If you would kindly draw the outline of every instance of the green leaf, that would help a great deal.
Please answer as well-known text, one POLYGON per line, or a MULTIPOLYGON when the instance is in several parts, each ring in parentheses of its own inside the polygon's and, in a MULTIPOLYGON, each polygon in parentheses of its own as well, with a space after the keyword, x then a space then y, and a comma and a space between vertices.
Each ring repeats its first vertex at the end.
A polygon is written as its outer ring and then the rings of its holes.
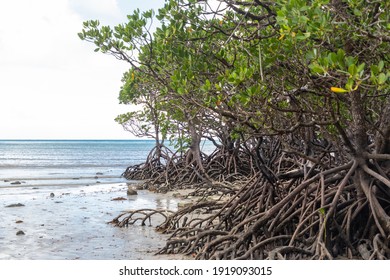
POLYGON ((179 87, 177 90, 177 92, 180 96, 181 95, 185 94, 185 89, 183 87, 179 87))
POLYGON ((357 73, 357 68, 355 64, 351 64, 348 68, 348 73, 352 76, 350 77, 354 77, 357 73))
POLYGON ((338 59, 339 61, 344 60, 345 55, 345 51, 342 49, 338 49, 337 53, 338 59))
POLYGON ((211 83, 209 79, 206 79, 205 83, 202 88, 205 92, 209 91, 211 88, 211 83))
POLYGON ((359 73, 363 71, 365 67, 365 63, 360 64, 357 68, 357 73, 359 73))
POLYGON ((380 73, 378 77, 378 84, 380 85, 384 84, 387 80, 387 76, 383 73, 380 73))
POLYGON ((338 65, 342 68, 345 68, 345 54, 344 50, 340 49, 337 52, 337 61, 338 65))
POLYGON ((306 32, 297 36, 296 37, 297 40, 305 40, 309 38, 311 34, 310 32, 306 32))
POLYGON ((331 64, 337 64, 338 62, 338 58, 337 54, 332 52, 332 54, 331 52, 328 56, 329 61, 330 59, 331 64))
POLYGON ((324 68, 318 64, 317 63, 313 63, 309 65, 309 67, 312 71, 313 73, 318 74, 324 74, 326 72, 324 68))
POLYGON ((355 81, 351 78, 349 78, 346 85, 345 84, 345 88, 349 91, 352 91, 353 86, 354 82, 355 81))
POLYGON ((378 71, 381 72, 383 70, 384 66, 384 61, 383 60, 379 62, 378 67, 378 71))
POLYGON ((357 8, 354 9, 354 14, 359 17, 363 15, 362 14, 361 10, 360 10, 357 8))
POLYGON ((353 64, 355 64, 356 60, 354 57, 350 56, 349 56, 345 58, 346 66, 348 66, 348 67, 353 64))
POLYGON ((371 73, 372 71, 371 75, 374 76, 379 74, 380 72, 379 67, 376 65, 371 65, 371 73))

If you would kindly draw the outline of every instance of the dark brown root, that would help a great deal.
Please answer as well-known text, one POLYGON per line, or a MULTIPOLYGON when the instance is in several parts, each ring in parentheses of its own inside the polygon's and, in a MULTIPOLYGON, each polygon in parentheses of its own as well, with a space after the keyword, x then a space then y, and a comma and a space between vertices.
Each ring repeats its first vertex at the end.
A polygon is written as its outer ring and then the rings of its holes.
POLYGON ((167 210, 144 209, 141 209, 137 210, 127 211, 121 214, 110 222, 111 223, 117 226, 122 227, 128 227, 129 225, 133 225, 138 222, 140 222, 141 226, 145 226, 147 221, 149 222, 149 226, 152 226, 152 217, 159 215, 165 219, 165 221, 168 219, 169 215, 173 213, 173 211, 167 210))
MULTIPOLYGON (((199 201, 173 213, 168 213, 163 210, 139 210, 123 214, 112 222, 124 227, 139 221, 144 225, 152 216, 161 215, 165 218, 156 228, 159 232, 170 235, 166 245, 157 253, 164 254, 184 254, 193 256, 197 259, 381 259, 390 259, 389 239, 390 231, 389 215, 390 211, 389 170, 382 168, 379 160, 388 159, 383 155, 366 155, 366 160, 356 159, 343 162, 330 161, 332 156, 327 155, 328 161, 323 159, 321 164, 306 165, 307 161, 292 154, 276 151, 279 157, 275 157, 273 152, 267 149, 262 152, 264 158, 273 157, 272 161, 262 160, 264 166, 249 165, 233 166, 229 172, 224 175, 216 171, 219 163, 212 160, 221 160, 221 154, 215 153, 204 161, 211 171, 205 180, 202 174, 189 168, 179 171, 180 160, 174 160, 176 166, 171 165, 172 170, 164 171, 162 176, 176 182, 175 178, 198 178, 185 181, 195 187, 191 195, 199 197, 199 201), (216 201, 207 199, 212 196, 219 197, 216 201)), ((235 162, 255 161, 258 155, 242 152, 235 162)), ((188 186, 183 183, 180 187, 188 186)))

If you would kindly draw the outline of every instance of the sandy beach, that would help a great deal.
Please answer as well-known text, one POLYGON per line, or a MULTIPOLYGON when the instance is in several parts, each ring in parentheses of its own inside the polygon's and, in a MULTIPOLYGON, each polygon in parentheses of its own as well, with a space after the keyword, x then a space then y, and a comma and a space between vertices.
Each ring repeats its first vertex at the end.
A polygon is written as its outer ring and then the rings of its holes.
MULTIPOLYGON (((132 196, 126 196, 127 184, 118 184, 86 186, 53 189, 45 188, 23 188, 19 187, 1 189, 0 196, 0 218, 1 222, 0 233, 0 260, 22 259, 27 260, 73 260, 77 259, 100 260, 118 260, 161 259, 184 258, 180 256, 154 256, 155 252, 164 245, 167 236, 156 233, 153 226, 133 226, 126 228, 119 228, 107 223, 124 211, 145 208, 177 210, 178 200, 167 194, 157 194, 144 190, 138 191, 138 195, 132 196), (125 200, 112 200, 119 197, 125 198, 125 200)), ((158 224, 158 221, 154 221, 154 226, 158 224)))

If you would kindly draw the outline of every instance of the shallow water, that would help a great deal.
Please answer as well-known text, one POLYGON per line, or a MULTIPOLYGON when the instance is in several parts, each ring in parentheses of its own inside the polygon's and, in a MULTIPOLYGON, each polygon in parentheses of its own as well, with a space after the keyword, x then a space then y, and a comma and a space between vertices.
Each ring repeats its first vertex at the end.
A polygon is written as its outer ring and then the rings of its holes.
MULTIPOLYGON (((182 258, 178 256, 154 256, 153 253, 163 246, 167 237, 156 233, 152 227, 133 226, 128 228, 119 228, 107 223, 124 211, 146 208, 176 210, 178 201, 166 195, 140 191, 137 196, 126 196, 127 182, 121 175, 128 166, 143 162, 154 145, 154 141, 146 140, 33 140, 0 140, 0 259, 127 259, 182 258), (5 207, 20 202, 23 207, 5 207), (125 200, 113 201, 117 197, 125 197, 125 200), (25 235, 17 235, 17 231, 23 231, 25 235)), ((154 227, 162 221, 154 221, 154 227)))
POLYGON ((17 195, 12 191, 16 189, 8 189, 9 193, 2 193, 0 204, 0 218, 1 222, 0 231, 0 260, 13 259, 38 259, 43 260, 58 259, 62 260, 71 259, 158 259, 181 258, 180 256, 155 256, 154 253, 165 244, 167 236, 156 233, 153 227, 162 222, 160 215, 152 220, 152 226, 144 226, 136 225, 125 228, 119 228, 107 223, 126 210, 146 208, 176 210, 178 201, 168 195, 156 194, 146 191, 139 191, 137 196, 126 196, 127 184, 117 184, 113 185, 101 185, 86 187, 61 188, 54 192, 54 197, 50 196, 52 190, 45 188, 25 190, 17 195), (22 203, 23 207, 5 207, 15 203, 22 203), (112 200, 117 197, 124 197, 128 199, 118 201, 112 200), (21 230, 26 234, 20 236, 15 233, 21 230))

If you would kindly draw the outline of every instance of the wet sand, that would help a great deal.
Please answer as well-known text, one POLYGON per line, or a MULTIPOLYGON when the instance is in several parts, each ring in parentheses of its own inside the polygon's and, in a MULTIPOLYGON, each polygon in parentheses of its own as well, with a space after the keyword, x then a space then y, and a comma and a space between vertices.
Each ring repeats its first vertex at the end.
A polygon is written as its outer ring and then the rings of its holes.
MULTIPOLYGON (((91 260, 122 260, 181 259, 181 256, 161 255, 157 256, 153 254, 160 248, 164 246, 167 236, 155 232, 153 226, 143 226, 137 225, 126 228, 119 228, 107 223, 124 211, 145 208, 176 210, 179 201, 167 194, 157 194, 142 190, 135 196, 126 196, 127 184, 113 184, 111 185, 101 185, 65 188, 61 188, 54 190, 47 188, 12 188, 0 189, 0 260, 20 259, 29 260, 49 260, 53 259, 62 260, 86 259, 91 260), (25 206, 5 207, 13 204, 21 204, 25 206), (123 197, 127 200, 112 200, 118 197, 123 197)), ((158 225, 159 221, 155 220, 152 225, 158 225)))

